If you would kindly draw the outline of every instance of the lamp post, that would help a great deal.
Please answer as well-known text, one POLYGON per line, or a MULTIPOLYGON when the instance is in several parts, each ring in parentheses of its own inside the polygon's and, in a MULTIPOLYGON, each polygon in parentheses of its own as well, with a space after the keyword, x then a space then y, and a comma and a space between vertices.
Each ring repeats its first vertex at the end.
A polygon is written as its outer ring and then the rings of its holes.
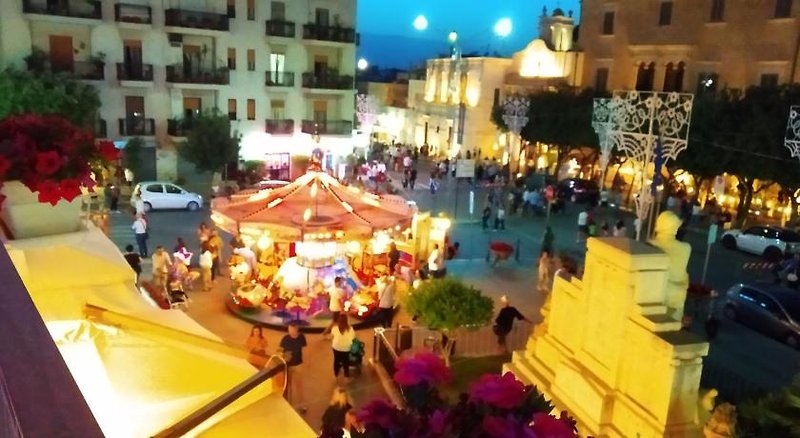
POLYGON ((604 190, 604 185, 607 167, 610 161, 613 145, 609 140, 609 134, 613 127, 612 117, 611 119, 613 100, 608 98, 596 98, 593 103, 592 126, 598 137, 600 149, 599 161, 600 171, 600 191, 604 190))
MULTIPOLYGON (((519 138, 519 147, 517 152, 521 151, 522 147, 522 139, 520 135, 521 131, 527 124, 529 120, 528 113, 530 105, 530 99, 520 96, 509 96, 505 101, 503 105, 503 121, 512 133, 519 138)), ((507 140, 508 158, 508 174, 509 182, 511 182, 513 173, 512 168, 512 161, 519 160, 511 146, 511 142, 507 140)))
POLYGON ((372 131, 377 117, 378 105, 376 98, 374 96, 365 94, 358 94, 356 97, 356 115, 362 130, 366 132, 368 136, 368 144, 364 152, 364 158, 368 159, 369 150, 371 146, 372 135, 372 131))
POLYGON ((615 91, 612 98, 609 136, 610 148, 616 148, 642 167, 633 179, 640 184, 638 196, 635 201, 637 216, 639 223, 636 229, 636 239, 641 239, 641 228, 650 222, 652 208, 661 168, 670 159, 675 159, 679 153, 687 147, 694 94, 629 91, 615 91), (654 165, 653 181, 649 184, 647 176, 650 163, 654 165))

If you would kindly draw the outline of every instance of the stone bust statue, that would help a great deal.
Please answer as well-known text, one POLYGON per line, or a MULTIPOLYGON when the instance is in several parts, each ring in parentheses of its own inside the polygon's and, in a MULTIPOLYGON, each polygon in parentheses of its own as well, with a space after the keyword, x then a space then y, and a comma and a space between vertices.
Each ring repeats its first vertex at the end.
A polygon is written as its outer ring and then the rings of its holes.
POLYGON ((669 258, 669 265, 667 273, 666 296, 666 304, 668 308, 668 313, 674 320, 681 321, 683 317, 685 301, 689 284, 688 274, 686 270, 691 252, 691 246, 687 243, 679 241, 675 237, 677 231, 681 224, 680 218, 673 211, 665 211, 660 214, 656 220, 655 237, 650 243, 665 252, 669 258))

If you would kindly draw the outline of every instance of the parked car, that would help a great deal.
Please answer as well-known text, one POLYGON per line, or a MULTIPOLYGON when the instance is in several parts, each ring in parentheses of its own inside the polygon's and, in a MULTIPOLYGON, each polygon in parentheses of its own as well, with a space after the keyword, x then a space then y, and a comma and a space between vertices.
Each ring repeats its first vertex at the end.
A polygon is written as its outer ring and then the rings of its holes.
POLYGON ((167 182, 153 181, 151 182, 142 182, 136 185, 134 189, 134 193, 140 190, 145 210, 147 212, 160 209, 186 209, 190 211, 195 211, 199 209, 203 206, 203 199, 201 195, 190 192, 174 184, 167 182))
POLYGON ((568 200, 575 203, 585 203, 596 204, 599 198, 599 186, 595 181, 576 178, 569 178, 559 182, 557 188, 557 195, 559 199, 568 200))
POLYGON ((726 317, 739 322, 772 337, 781 340, 791 347, 800 349, 800 296, 798 292, 780 285, 765 283, 757 283, 755 284, 739 284, 734 286, 727 292, 723 312, 726 317))
POLYGON ((742 230, 730 230, 725 232, 722 236, 721 241, 724 247, 728 249, 738 249, 753 254, 762 255, 768 260, 774 262, 781 260, 786 255, 794 254, 800 252, 800 234, 791 230, 776 227, 764 226, 755 226, 742 230))

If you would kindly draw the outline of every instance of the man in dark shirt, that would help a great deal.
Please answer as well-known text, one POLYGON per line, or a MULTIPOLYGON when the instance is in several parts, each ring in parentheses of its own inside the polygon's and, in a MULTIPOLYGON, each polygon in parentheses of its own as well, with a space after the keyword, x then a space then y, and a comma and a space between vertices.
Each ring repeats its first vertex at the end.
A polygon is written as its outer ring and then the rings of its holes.
POLYGON ((389 265, 389 275, 393 275, 396 267, 399 262, 400 257, 400 253, 395 243, 393 241, 390 246, 390 249, 388 253, 389 265))
POLYGON ((495 320, 494 331, 498 338, 498 343, 506 354, 507 353, 506 336, 511 332, 513 325, 515 319, 531 322, 525 317, 514 307, 510 305, 506 296, 501 296, 501 302, 503 306, 495 320))
POLYGON ((288 399, 299 412, 303 414, 308 410, 302 405, 303 395, 303 349, 307 344, 305 336, 300 332, 296 322, 290 322, 288 326, 288 334, 283 337, 280 342, 280 349, 283 353, 288 367, 288 399))
POLYGON ((132 269, 136 274, 136 284, 138 288, 140 275, 142 270, 141 265, 141 259, 139 254, 135 253, 133 245, 128 244, 125 248, 126 252, 124 255, 124 257, 132 269))

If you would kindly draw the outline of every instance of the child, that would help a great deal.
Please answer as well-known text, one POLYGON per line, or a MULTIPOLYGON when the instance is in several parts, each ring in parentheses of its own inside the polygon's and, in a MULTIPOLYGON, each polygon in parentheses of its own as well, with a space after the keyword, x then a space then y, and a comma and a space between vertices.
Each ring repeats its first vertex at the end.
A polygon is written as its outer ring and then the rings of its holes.
POLYGON ((142 271, 141 262, 141 257, 134 250, 134 246, 129 244, 125 248, 126 252, 124 256, 126 260, 132 269, 136 274, 136 284, 138 288, 140 276, 142 271))
POLYGON ((212 287, 212 278, 213 256, 207 244, 203 243, 201 247, 201 253, 199 257, 199 265, 201 269, 201 277, 204 291, 210 291, 212 287))

